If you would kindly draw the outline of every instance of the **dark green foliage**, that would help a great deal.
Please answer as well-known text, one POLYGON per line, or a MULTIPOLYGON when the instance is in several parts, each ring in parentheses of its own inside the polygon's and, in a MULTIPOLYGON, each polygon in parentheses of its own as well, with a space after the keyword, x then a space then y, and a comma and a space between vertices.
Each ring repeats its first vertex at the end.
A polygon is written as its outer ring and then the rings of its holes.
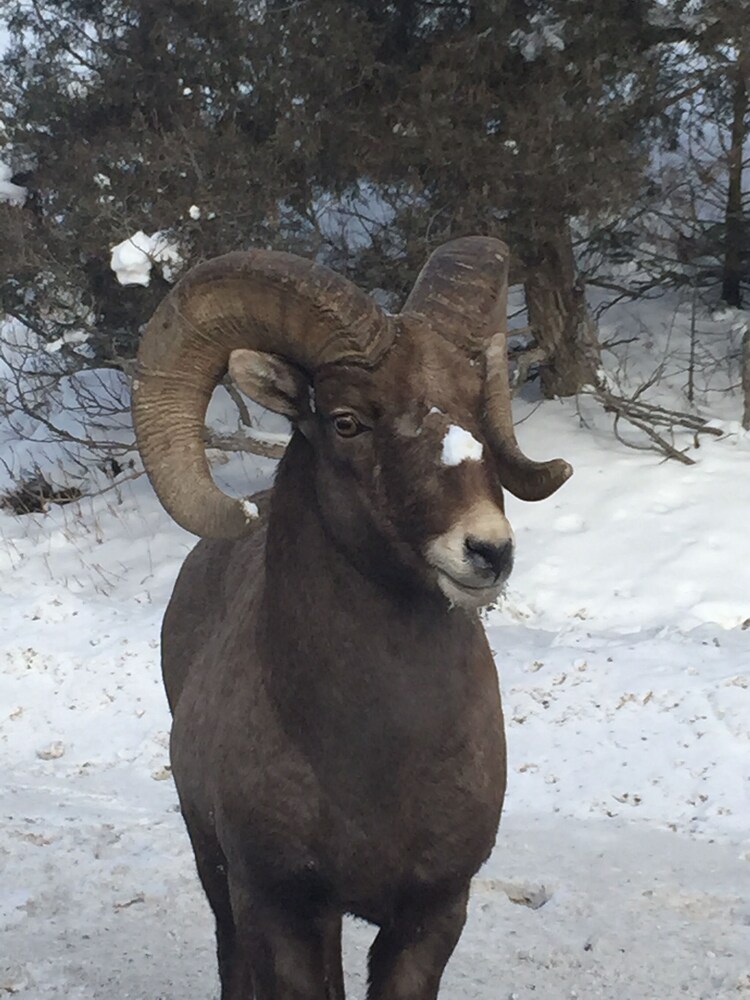
MULTIPOLYGON (((316 255, 365 285, 401 298, 430 249, 449 238, 470 233, 499 235, 512 244, 519 276, 534 270, 537 288, 559 290, 564 315, 551 318, 565 339, 582 337, 581 294, 571 250, 570 223, 611 243, 646 192, 645 170, 652 138, 668 125, 663 113, 681 86, 671 31, 652 24, 652 1, 401 0, 397 2, 315 0, 175 0, 48 0, 19 8, 5 0, 13 35, 0 86, 7 136, 18 166, 28 170, 29 201, 23 211, 0 206, 8 228, 0 253, 0 306, 52 340, 69 329, 89 329, 97 363, 117 364, 132 355, 140 328, 167 287, 155 266, 149 288, 120 287, 109 267, 109 248, 138 230, 167 232, 179 243, 185 263, 256 244, 316 255), (200 219, 190 218, 191 205, 201 208, 200 219)), ((549 392, 573 392, 588 373, 571 369, 550 380, 549 392)), ((553 370, 558 343, 545 344, 553 370)))

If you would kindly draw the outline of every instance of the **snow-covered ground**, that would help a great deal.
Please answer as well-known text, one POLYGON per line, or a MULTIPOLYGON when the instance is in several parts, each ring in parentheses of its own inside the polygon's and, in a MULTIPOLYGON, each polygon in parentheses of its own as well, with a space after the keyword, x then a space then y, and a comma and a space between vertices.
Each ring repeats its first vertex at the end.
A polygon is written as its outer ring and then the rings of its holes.
MULTIPOLYGON (((506 599, 487 619, 502 684, 509 742, 510 790, 495 853, 475 882, 468 926, 447 971, 441 995, 446 1000, 605 998, 609 1000, 737 1000, 750 994, 750 438, 738 429, 739 398, 719 391, 732 375, 703 357, 697 398, 700 408, 724 420, 725 438, 704 440, 691 467, 627 448, 612 437, 609 421, 589 402, 518 403, 519 439, 533 457, 563 456, 575 466, 574 479, 545 504, 507 504, 518 542, 517 564, 506 599)), ((158 669, 158 626, 175 574, 193 539, 169 522, 142 477, 44 515, 17 517, 0 511, 0 816, 0 992, 30 1000, 127 997, 146 1000, 217 996, 211 921, 196 879, 168 768, 168 716, 158 669)), ((642 334, 616 366, 630 380, 664 363, 663 401, 678 403, 683 376, 685 314, 664 301, 644 308, 610 315, 606 335, 642 334)), ((345 932, 349 995, 362 999, 369 927, 352 923, 345 932)), ((245 459, 248 490, 269 473, 272 463, 245 459)), ((704 323, 704 347, 725 331, 728 324, 720 319, 704 323)), ((17 445, 7 438, 0 449, 7 462, 17 445)))

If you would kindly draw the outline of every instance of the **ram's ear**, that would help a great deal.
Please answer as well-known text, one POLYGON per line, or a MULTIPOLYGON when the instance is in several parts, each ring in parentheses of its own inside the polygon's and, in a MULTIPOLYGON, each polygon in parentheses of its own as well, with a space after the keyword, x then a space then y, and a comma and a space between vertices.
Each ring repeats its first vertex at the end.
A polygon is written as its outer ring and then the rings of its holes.
POLYGON ((307 412, 310 381, 302 370, 276 355, 244 349, 231 352, 228 366, 230 375, 240 389, 251 398, 268 409, 286 416, 293 420, 297 420, 307 412))

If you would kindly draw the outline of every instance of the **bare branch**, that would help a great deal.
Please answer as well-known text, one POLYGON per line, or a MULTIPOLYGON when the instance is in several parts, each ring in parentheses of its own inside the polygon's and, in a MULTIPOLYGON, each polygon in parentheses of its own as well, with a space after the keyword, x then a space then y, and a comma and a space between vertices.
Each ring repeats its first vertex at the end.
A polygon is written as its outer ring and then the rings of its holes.
POLYGON ((637 336, 630 337, 617 339, 612 339, 602 342, 601 346, 602 350, 611 350, 618 346, 622 346, 637 342, 640 338, 637 336))
POLYGON ((247 427, 252 427, 252 422, 248 409, 239 391, 231 379, 228 375, 224 377, 221 383, 238 409, 240 422, 247 427))
POLYGON ((283 455, 286 448, 287 437, 283 435, 274 435, 255 432, 248 435, 241 433, 225 435, 206 429, 204 435, 204 442, 207 449, 226 451, 245 452, 273 459, 280 459, 283 455))
POLYGON ((511 352, 509 356, 511 362, 516 363, 516 368, 511 377, 511 388, 514 396, 526 382, 530 370, 534 365, 542 363, 547 359, 547 352, 540 346, 535 343, 520 350, 511 352))
POLYGON ((723 430, 709 425, 707 420, 692 414, 667 409, 654 404, 642 402, 637 398, 646 387, 642 387, 630 398, 616 395, 604 383, 600 382, 589 388, 588 394, 593 395, 601 404, 606 412, 614 413, 614 434, 623 444, 638 450, 645 450, 650 448, 627 440, 620 434, 619 425, 621 420, 626 421, 646 435, 653 449, 684 464, 695 464, 694 460, 674 446, 657 428, 666 428, 669 432, 678 427, 693 431, 695 444, 698 444, 698 436, 703 433, 715 436, 723 436, 723 430))

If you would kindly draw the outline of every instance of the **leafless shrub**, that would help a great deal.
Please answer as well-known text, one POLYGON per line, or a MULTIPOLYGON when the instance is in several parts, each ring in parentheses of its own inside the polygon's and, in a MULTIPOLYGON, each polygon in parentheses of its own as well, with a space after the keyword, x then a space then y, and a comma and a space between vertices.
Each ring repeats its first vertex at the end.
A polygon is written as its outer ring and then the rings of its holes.
POLYGON ((81 499, 82 491, 76 487, 68 487, 56 490, 40 471, 36 470, 16 484, 13 488, 0 495, 0 508, 8 510, 17 515, 46 512, 50 504, 67 504, 81 499))

